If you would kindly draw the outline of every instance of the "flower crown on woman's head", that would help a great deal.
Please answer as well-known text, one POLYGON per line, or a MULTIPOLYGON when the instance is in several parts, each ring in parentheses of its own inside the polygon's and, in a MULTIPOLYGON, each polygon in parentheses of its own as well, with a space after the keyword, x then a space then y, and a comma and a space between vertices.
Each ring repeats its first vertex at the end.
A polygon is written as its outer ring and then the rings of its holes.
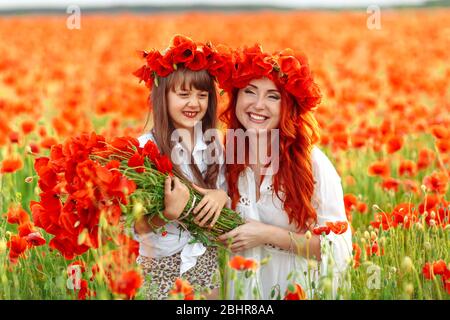
POLYGON ((228 91, 233 88, 244 88, 251 80, 266 77, 281 86, 295 98, 300 107, 303 112, 314 110, 320 102, 321 96, 319 88, 314 81, 305 56, 297 54, 290 48, 270 54, 263 52, 261 45, 256 44, 252 47, 247 47, 242 50, 237 50, 232 53, 232 66, 231 79, 225 79, 226 83, 219 82, 222 88, 228 91))
POLYGON ((231 74, 231 52, 225 47, 221 46, 215 47, 210 43, 204 44, 200 43, 196 43, 190 38, 180 35, 176 35, 172 40, 172 44, 165 50, 162 53, 155 49, 140 52, 141 56, 146 59, 146 64, 141 67, 133 73, 140 81, 144 81, 147 87, 151 89, 153 85, 158 86, 158 77, 165 77, 179 68, 177 67, 183 66, 193 71, 207 70, 210 75, 217 78, 219 83, 226 83, 226 79, 230 78, 231 74))

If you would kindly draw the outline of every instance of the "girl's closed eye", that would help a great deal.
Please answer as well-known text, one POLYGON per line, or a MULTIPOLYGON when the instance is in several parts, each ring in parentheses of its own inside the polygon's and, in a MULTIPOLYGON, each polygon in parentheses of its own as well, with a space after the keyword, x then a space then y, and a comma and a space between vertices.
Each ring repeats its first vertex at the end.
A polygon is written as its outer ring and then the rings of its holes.
POLYGON ((255 94, 252 90, 248 89, 244 89, 246 90, 244 92, 248 94, 255 94))
POLYGON ((187 91, 178 91, 177 94, 178 96, 183 97, 189 97, 189 92, 187 91))
POLYGON ((201 99, 205 99, 208 98, 208 92, 203 92, 199 94, 199 96, 201 99))

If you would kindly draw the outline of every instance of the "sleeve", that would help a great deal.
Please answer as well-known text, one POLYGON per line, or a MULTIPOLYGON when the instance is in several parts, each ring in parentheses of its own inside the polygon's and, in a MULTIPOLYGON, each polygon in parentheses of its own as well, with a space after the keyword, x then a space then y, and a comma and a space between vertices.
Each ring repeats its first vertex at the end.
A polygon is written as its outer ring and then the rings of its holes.
MULTIPOLYGON (((313 171, 316 182, 313 200, 313 205, 316 210, 318 225, 324 226, 327 221, 333 222, 338 221, 348 221, 346 216, 343 198, 343 191, 341 183, 341 179, 333 165, 324 153, 317 148, 313 152, 313 171)), ((345 233, 338 235, 331 232, 325 236, 321 235, 322 257, 322 267, 326 272, 327 268, 327 262, 331 256, 334 263, 334 273, 344 271, 350 263, 352 258, 352 238, 350 224, 345 233)))

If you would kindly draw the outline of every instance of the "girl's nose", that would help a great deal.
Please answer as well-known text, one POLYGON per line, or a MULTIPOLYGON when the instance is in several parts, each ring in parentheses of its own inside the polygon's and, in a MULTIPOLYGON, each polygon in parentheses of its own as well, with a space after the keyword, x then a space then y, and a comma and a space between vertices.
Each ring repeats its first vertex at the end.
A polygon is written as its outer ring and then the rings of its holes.
POLYGON ((190 100, 189 98, 188 106, 198 106, 200 105, 200 101, 199 97, 196 96, 198 95, 191 95, 190 100))

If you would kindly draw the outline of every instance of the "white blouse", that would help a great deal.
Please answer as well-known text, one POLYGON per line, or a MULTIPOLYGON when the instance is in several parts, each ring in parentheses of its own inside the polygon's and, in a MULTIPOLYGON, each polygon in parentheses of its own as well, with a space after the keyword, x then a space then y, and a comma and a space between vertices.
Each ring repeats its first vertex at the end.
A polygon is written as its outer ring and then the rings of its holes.
MULTIPOLYGON (((269 245, 261 246, 243 251, 236 254, 259 261, 270 255, 269 262, 257 269, 255 276, 246 281, 244 293, 244 299, 253 299, 257 298, 270 299, 272 290, 275 285, 279 285, 276 291, 283 298, 287 288, 292 279, 288 280, 288 275, 295 270, 296 282, 300 284, 310 299, 314 291, 311 285, 313 281, 316 288, 320 276, 327 273, 327 262, 330 251, 334 260, 333 275, 333 292, 335 296, 337 287, 341 285, 342 275, 350 261, 352 252, 351 231, 349 226, 347 231, 341 235, 330 234, 326 236, 321 236, 321 243, 325 248, 331 241, 331 247, 321 253, 321 263, 308 269, 307 259, 276 247, 269 245), (256 285, 260 292, 255 296, 252 291, 256 285)), ((289 224, 289 219, 283 208, 283 204, 274 192, 271 177, 266 175, 260 187, 260 199, 256 202, 256 188, 254 174, 251 168, 247 167, 239 178, 238 185, 240 197, 236 210, 245 218, 249 218, 273 225, 295 232, 296 228, 294 223, 289 224)), ((317 214, 317 225, 324 226, 326 221, 347 221, 343 199, 343 192, 340 178, 333 165, 324 153, 315 146, 312 150, 312 166, 315 185, 312 202, 317 214)), ((231 294, 233 298, 234 293, 232 289, 231 294)))
MULTIPOLYGON (((205 253, 206 249, 202 243, 189 243, 194 239, 188 231, 181 228, 177 222, 172 222, 165 225, 167 233, 164 237, 159 233, 152 232, 138 235, 134 230, 134 224, 131 231, 135 240, 139 242, 139 253, 141 256, 159 258, 169 256, 181 252, 181 259, 180 276, 196 265, 198 257, 205 253)), ((203 175, 206 173, 207 165, 204 160, 204 153, 207 152, 207 145, 204 140, 203 134, 201 130, 196 130, 196 136, 192 154, 196 164, 203 175)), ((225 168, 222 154, 219 159, 220 165, 220 169, 216 184, 218 188, 226 189, 225 168)), ((189 164, 182 161, 178 161, 180 169, 186 177, 191 181, 195 181, 194 175, 190 168, 189 164)), ((148 133, 138 137, 140 147, 144 147, 147 141, 151 140, 156 142, 152 133, 148 133)), ((183 152, 187 152, 181 143, 176 143, 172 152, 173 155, 179 155, 183 152)))

